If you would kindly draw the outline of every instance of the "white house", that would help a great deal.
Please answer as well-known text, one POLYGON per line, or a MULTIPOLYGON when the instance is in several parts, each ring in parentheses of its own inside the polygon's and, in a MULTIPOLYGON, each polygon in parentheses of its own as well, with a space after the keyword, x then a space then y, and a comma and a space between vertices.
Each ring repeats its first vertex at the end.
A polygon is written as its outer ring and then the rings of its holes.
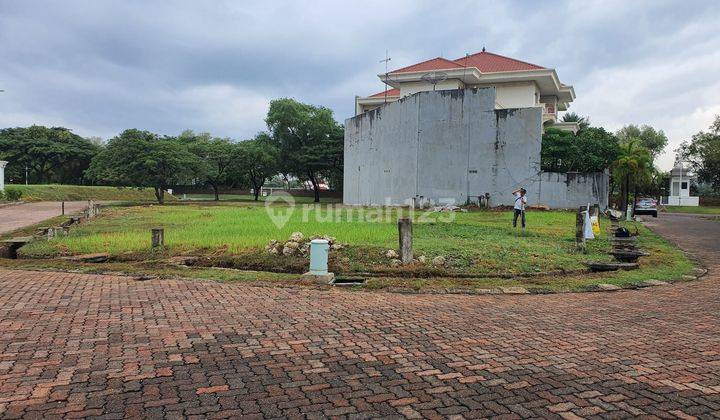
POLYGON ((670 195, 666 197, 662 197, 662 204, 670 206, 699 206, 699 197, 690 196, 690 185, 693 177, 688 170, 683 167, 682 163, 678 161, 670 173, 670 183, 669 187, 670 195))
POLYGON ((386 104, 421 91, 446 90, 493 87, 496 91, 495 108, 499 109, 541 107, 543 128, 550 126, 575 132, 580 128, 573 122, 562 122, 558 120, 558 111, 566 111, 575 98, 574 87, 561 83, 555 70, 515 59, 488 52, 484 49, 480 52, 453 60, 438 57, 377 76, 389 87, 385 90, 366 97, 356 97, 355 102, 356 116, 386 104))

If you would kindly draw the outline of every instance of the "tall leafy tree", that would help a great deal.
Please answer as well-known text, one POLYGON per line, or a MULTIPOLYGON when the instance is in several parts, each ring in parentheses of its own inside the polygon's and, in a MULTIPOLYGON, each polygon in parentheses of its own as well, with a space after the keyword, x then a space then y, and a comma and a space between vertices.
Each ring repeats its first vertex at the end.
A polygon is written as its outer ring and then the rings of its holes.
POLYGON ((185 130, 178 138, 181 143, 187 145, 189 151, 196 155, 199 159, 200 164, 199 175, 203 181, 213 189, 215 200, 219 202, 219 190, 221 186, 227 184, 229 174, 233 160, 235 148, 230 139, 224 138, 212 138, 208 133, 196 134, 189 130, 185 130))
POLYGON ((599 172, 611 167, 613 162, 617 159, 619 152, 619 142, 615 135, 600 127, 589 127, 578 132, 576 136, 577 149, 578 153, 577 163, 573 169, 580 172, 599 172))
POLYGON ((720 115, 718 115, 707 131, 701 131, 692 136, 691 140, 683 142, 678 150, 682 159, 688 162, 698 178, 701 182, 710 184, 716 191, 720 191, 720 115))
POLYGON ((235 168, 235 173, 252 185, 255 201, 259 200, 259 195, 262 188, 267 180, 278 173, 279 158, 279 150, 274 146, 271 137, 266 133, 262 133, 257 135, 254 139, 241 142, 236 145, 235 152, 233 156, 233 160, 235 168))
POLYGON ((93 159, 87 174, 91 178, 100 183, 120 186, 141 187, 150 187, 154 189, 158 203, 163 204, 165 191, 170 187, 189 180, 197 176, 200 171, 200 162, 198 157, 190 152, 187 145, 182 143, 173 137, 161 137, 151 132, 134 129, 124 130, 120 135, 109 140, 104 150, 93 159))
POLYGON ((620 141, 626 143, 633 139, 637 139, 643 147, 649 150, 654 158, 661 154, 668 142, 668 138, 662 130, 657 130, 650 126, 646 125, 639 126, 631 124, 625 126, 617 131, 616 135, 620 141))
POLYGON ((541 166, 544 171, 551 172, 566 172, 571 171, 578 156, 578 149, 575 136, 572 132, 553 128, 547 128, 543 134, 542 138, 541 157, 541 166))
POLYGON ((88 167, 93 156, 99 152, 100 147, 62 127, 47 127, 34 125, 30 127, 7 128, 0 130, 0 159, 9 161, 7 169, 8 178, 15 179, 22 179, 27 166, 31 182, 40 184, 48 182, 71 183, 82 183, 84 172, 88 167))
POLYGON ((642 143, 639 139, 630 139, 620 144, 618 157, 613 164, 613 176, 621 186, 621 209, 624 210, 629 202, 630 185, 631 181, 637 183, 647 182, 653 175, 654 170, 653 163, 652 154, 642 143))
POLYGON ((272 141, 279 150, 281 163, 280 172, 292 174, 301 179, 309 181, 313 188, 316 202, 320 201, 320 189, 319 184, 324 177, 328 177, 335 173, 342 173, 343 157, 343 127, 335 121, 331 110, 324 107, 318 107, 301 103, 291 99, 279 99, 271 102, 266 121, 271 133, 272 141))
POLYGON ((541 165, 543 170, 551 172, 568 172, 572 171, 583 172, 599 172, 609 168, 618 155, 618 142, 615 136, 602 128, 589 127, 574 134, 570 132, 552 128, 548 128, 542 136, 541 165))

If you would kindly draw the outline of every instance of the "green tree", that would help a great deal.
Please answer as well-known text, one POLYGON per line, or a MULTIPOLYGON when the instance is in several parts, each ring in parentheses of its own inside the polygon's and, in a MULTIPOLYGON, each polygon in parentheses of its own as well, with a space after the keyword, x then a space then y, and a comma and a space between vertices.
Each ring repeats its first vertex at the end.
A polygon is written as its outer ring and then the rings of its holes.
POLYGON ((581 172, 600 172, 610 168, 619 155, 619 143, 617 137, 603 128, 597 127, 589 127, 578 132, 576 136, 576 145, 578 154, 573 170, 581 172))
POLYGON ((541 164, 542 170, 549 172, 566 172, 571 171, 578 154, 578 149, 575 140, 575 136, 572 132, 553 128, 547 128, 543 134, 542 138, 541 155, 541 164))
POLYGON ((8 128, 0 130, 0 159, 10 161, 6 170, 8 179, 18 180, 23 178, 27 166, 30 180, 34 183, 56 182, 61 183, 82 183, 84 172, 88 167, 93 156, 99 152, 100 147, 62 127, 47 127, 34 125, 26 128, 8 128))
POLYGON ((641 145, 648 149, 654 158, 661 154, 668 142, 668 138, 662 130, 655 130, 653 127, 646 125, 639 126, 631 124, 625 126, 616 132, 616 136, 618 137, 619 141, 627 143, 632 139, 638 139, 641 145))
POLYGON ((631 181, 637 184, 647 182, 652 178, 654 170, 652 155, 648 149, 643 146, 641 140, 637 139, 629 139, 628 141, 620 143, 619 154, 612 167, 613 171, 613 175, 617 183, 621 185, 621 210, 624 210, 629 202, 629 197, 631 181))
POLYGON ((601 128, 589 127, 574 134, 572 132, 551 128, 546 129, 542 139, 541 160, 541 166, 544 171, 553 172, 568 172, 572 171, 583 172, 600 172, 611 166, 618 154, 618 142, 614 135, 601 128))
POLYGON ((343 157, 343 127, 335 121, 331 110, 324 107, 318 107, 301 103, 291 99, 279 99, 271 102, 266 121, 271 133, 272 141, 279 150, 281 163, 280 172, 291 174, 312 184, 316 202, 320 201, 320 193, 319 184, 323 177, 330 177, 334 174, 342 173, 343 157))
POLYGON ((187 145, 182 143, 173 137, 161 137, 151 132, 134 129, 124 130, 120 135, 109 140, 104 150, 94 158, 86 175, 99 183, 121 186, 142 187, 152 187, 159 203, 164 205, 164 194, 166 189, 179 183, 186 182, 196 176, 200 171, 200 162, 197 156, 189 152, 187 145))
POLYGON ((178 138, 178 142, 187 145, 189 151, 196 155, 199 159, 200 164, 199 175, 206 184, 210 185, 214 193, 215 201, 219 201, 219 190, 221 186, 227 184, 229 172, 233 163, 233 157, 235 148, 230 139, 224 138, 213 138, 207 133, 196 134, 189 130, 185 130, 178 138))
POLYGON ((699 181, 712 185, 715 191, 720 191, 720 115, 718 115, 707 131, 701 131, 692 136, 691 140, 683 142, 678 150, 681 158, 689 163, 690 167, 695 173, 699 181))
POLYGON ((576 122, 581 130, 588 128, 590 126, 590 122, 589 117, 584 116, 580 116, 580 115, 574 112, 566 112, 561 119, 562 122, 576 122))
POLYGON ((236 171, 240 178, 246 180, 252 185, 255 201, 259 200, 259 194, 267 179, 278 173, 279 158, 279 150, 274 146, 271 137, 266 133, 262 133, 257 135, 254 139, 241 142, 237 144, 233 159, 236 171))

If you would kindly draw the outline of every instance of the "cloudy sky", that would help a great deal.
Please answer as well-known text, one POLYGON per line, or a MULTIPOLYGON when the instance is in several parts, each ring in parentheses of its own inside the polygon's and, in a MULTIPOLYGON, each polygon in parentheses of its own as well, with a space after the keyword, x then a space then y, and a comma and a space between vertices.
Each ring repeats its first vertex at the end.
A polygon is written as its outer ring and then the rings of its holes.
POLYGON ((453 59, 478 51, 484 46, 490 51, 557 69, 562 82, 576 86, 577 99, 570 109, 590 117, 592 123, 614 130, 628 123, 649 124, 666 132, 672 143, 658 163, 666 170, 673 163, 672 149, 695 132, 706 128, 720 109, 720 1, 571 1, 567 2, 491 1, 439 1, 214 1, 74 1, 0 0, 0 90, 0 127, 36 124, 65 126, 84 136, 112 137, 125 128, 135 127, 173 135, 187 128, 242 140, 265 128, 263 122, 269 100, 285 96, 334 109, 338 121, 353 115, 354 96, 374 93, 384 89, 376 76, 385 69, 380 61, 388 50, 395 68, 440 55, 453 59))

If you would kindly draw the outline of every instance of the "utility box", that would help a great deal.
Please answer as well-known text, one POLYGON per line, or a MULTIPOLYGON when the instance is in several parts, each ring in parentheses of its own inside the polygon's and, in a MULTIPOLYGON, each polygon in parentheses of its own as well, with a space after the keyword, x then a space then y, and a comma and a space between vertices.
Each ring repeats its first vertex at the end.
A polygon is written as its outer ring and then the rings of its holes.
POLYGON ((310 267, 309 274, 323 276, 328 274, 329 241, 321 239, 315 239, 311 241, 310 254, 310 267))

